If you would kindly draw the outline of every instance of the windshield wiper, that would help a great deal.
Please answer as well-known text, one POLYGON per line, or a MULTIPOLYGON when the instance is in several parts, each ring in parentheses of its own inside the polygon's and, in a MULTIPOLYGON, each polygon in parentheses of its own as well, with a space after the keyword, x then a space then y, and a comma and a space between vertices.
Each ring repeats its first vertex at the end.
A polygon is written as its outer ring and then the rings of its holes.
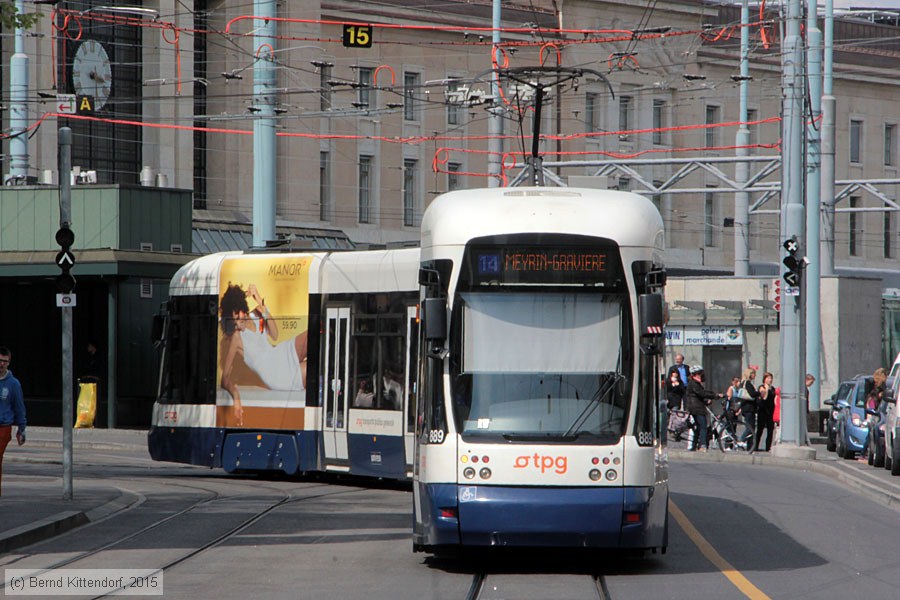
POLYGON ((615 388, 617 382, 624 378, 621 374, 616 374, 606 381, 604 385, 597 390, 592 397, 587 405, 563 435, 563 437, 569 436, 584 424, 594 411, 615 388))

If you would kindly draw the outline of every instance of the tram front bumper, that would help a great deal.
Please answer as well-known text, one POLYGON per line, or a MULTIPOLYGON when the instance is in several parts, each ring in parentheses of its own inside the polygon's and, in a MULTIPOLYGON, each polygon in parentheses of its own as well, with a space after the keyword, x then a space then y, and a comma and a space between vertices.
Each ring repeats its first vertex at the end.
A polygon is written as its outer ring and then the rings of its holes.
POLYGON ((646 487, 583 487, 575 488, 441 485, 443 499, 431 506, 439 510, 439 505, 447 505, 448 488, 456 487, 457 512, 455 520, 437 512, 431 522, 435 526, 425 545, 452 543, 453 534, 458 531, 458 543, 464 546, 535 546, 601 548, 653 548, 666 546, 667 495, 664 488, 646 487))

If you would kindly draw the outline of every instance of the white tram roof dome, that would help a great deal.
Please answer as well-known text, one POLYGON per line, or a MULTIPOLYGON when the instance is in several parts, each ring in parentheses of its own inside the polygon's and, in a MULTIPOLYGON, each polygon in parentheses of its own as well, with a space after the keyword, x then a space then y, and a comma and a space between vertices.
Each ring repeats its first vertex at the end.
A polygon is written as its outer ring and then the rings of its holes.
POLYGON ((557 187, 516 187, 463 190, 446 193, 436 198, 424 213, 421 227, 422 247, 465 244, 470 239, 483 236, 533 232, 562 233, 604 237, 616 240, 620 246, 648 246, 648 240, 657 240, 656 245, 662 244, 663 223, 659 212, 650 200, 635 193, 611 190, 557 187))

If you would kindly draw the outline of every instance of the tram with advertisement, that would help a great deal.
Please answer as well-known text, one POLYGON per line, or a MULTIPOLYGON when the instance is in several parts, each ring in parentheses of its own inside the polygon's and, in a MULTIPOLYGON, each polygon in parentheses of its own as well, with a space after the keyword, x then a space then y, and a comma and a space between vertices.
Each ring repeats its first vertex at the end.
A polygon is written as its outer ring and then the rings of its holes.
POLYGON ((422 287, 420 364, 416 451, 413 479, 415 550, 438 553, 473 546, 541 546, 665 551, 668 543, 668 473, 659 409, 659 385, 663 344, 664 233, 662 219, 650 200, 631 193, 602 190, 536 187, 453 191, 436 198, 423 216, 419 281, 422 287))
POLYGON ((419 249, 370 251, 302 252, 256 251, 221 253, 197 258, 181 268, 171 280, 169 301, 153 326, 161 351, 160 384, 147 440, 152 459, 222 468, 228 472, 280 471, 291 474, 318 470, 394 479, 410 479, 413 461, 418 352, 419 249))

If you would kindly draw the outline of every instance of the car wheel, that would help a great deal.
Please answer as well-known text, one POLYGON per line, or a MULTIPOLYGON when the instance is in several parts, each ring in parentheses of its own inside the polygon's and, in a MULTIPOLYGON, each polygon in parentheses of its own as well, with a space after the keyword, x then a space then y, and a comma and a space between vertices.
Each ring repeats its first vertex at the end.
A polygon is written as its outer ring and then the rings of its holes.
POLYGON ((883 468, 885 464, 885 455, 884 442, 880 443, 875 443, 873 453, 873 466, 877 468, 883 468))
POLYGON ((884 469, 890 470, 892 467, 891 447, 889 443, 889 438, 885 435, 884 446, 884 454, 885 452, 884 461, 884 469))
POLYGON ((846 451, 843 442, 843 435, 839 429, 836 433, 836 452, 839 458, 846 458, 846 451))
POLYGON ((898 447, 898 441, 895 437, 892 443, 891 454, 891 475, 900 475, 900 447, 898 447))

